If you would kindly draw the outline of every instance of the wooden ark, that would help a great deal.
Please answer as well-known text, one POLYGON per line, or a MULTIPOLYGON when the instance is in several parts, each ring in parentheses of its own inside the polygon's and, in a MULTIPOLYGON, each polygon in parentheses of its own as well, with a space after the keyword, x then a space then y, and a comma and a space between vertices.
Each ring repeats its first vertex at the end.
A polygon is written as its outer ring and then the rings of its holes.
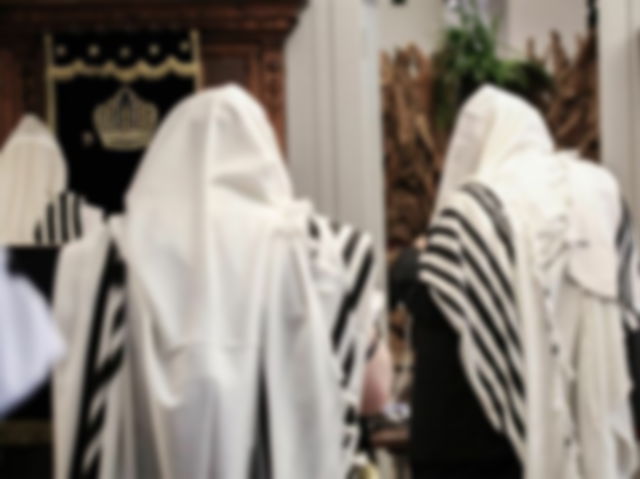
POLYGON ((242 83, 263 102, 283 144, 285 133, 285 104, 284 44, 306 0, 0 0, 0 145, 15 125, 22 114, 28 111, 45 117, 45 79, 44 34, 90 30, 133 30, 153 28, 170 28, 197 29, 200 34, 204 86, 212 86, 231 81, 242 83))

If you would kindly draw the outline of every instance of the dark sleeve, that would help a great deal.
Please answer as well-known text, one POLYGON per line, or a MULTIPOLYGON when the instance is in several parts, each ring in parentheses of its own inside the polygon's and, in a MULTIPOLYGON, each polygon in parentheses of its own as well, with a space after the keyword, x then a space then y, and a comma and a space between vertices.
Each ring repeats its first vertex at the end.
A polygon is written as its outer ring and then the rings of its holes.
POLYGON ((416 290, 420 285, 418 280, 420 251, 414 248, 408 248, 400 254, 389 270, 388 280, 390 291, 389 306, 392 311, 402 303, 410 309, 410 304, 411 297, 415 295, 416 290))

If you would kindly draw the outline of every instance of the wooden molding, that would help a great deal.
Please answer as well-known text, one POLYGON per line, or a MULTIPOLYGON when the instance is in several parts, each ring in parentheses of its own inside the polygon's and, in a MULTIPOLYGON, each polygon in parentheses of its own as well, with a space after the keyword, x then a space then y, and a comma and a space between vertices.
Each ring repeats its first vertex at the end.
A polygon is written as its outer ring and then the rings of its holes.
POLYGON ((105 28, 197 28, 203 30, 212 30, 237 37, 247 34, 274 34, 273 39, 282 41, 295 23, 303 1, 236 1, 206 2, 190 0, 183 1, 169 0, 147 0, 127 1, 87 0, 83 1, 59 0, 32 0, 14 1, 0 0, 0 33, 22 33, 46 30, 70 30, 96 27, 105 28))

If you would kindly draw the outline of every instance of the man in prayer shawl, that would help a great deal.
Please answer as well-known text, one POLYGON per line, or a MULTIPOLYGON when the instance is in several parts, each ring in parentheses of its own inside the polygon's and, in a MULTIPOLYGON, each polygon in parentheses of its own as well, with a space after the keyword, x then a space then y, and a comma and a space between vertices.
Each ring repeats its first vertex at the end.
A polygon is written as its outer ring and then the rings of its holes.
MULTIPOLYGON (((492 87, 483 87, 465 104, 459 116, 447 158, 434 219, 429 228, 426 252, 413 254, 413 280, 409 302, 415 321, 416 367, 412 447, 414 477, 445 478, 610 479, 631 478, 638 467, 629 398, 632 384, 626 359, 625 333, 638 327, 637 257, 630 241, 630 223, 625 217, 617 182, 603 168, 584 162, 569 153, 555 153, 552 139, 540 114, 523 100, 492 87)), ((395 276, 406 278, 406 268, 395 276)))
MULTIPOLYGON (((371 333, 384 308, 374 289, 375 265, 371 238, 345 225, 336 225, 316 214, 310 204, 296 199, 272 129, 262 108, 244 90, 230 86, 198 93, 179 104, 161 125, 126 196, 126 213, 64 250, 58 272, 54 313, 69 343, 69 353, 56 372, 53 389, 56 429, 56 477, 191 479, 244 479, 248 477, 331 479, 346 477, 354 460, 371 333)), ((374 402, 384 402, 385 374, 367 374, 374 402)), ((375 367, 386 348, 381 342, 369 364, 375 367)))

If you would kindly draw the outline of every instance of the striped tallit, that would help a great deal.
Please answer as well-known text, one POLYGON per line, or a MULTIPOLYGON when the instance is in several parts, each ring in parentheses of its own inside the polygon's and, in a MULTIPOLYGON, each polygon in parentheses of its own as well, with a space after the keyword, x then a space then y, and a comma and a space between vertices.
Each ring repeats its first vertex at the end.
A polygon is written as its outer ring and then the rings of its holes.
POLYGON ((121 429, 125 393, 124 374, 129 353, 126 349, 128 333, 125 311, 125 272, 119 252, 104 226, 64 248, 61 253, 56 271, 54 301, 54 314, 68 347, 67 355, 56 368, 53 383, 53 394, 55 445, 55 478, 62 479, 113 477, 130 478, 120 469, 114 469, 123 439, 121 429))
MULTIPOLYGON (((108 460, 116 460, 113 455, 118 438, 107 424, 107 417, 112 423, 119 421, 110 410, 114 405, 113 397, 122 395, 122 384, 117 382, 128 362, 125 348, 127 331, 126 322, 125 267, 112 241, 106 248, 102 239, 98 248, 93 248, 94 260, 102 265, 94 271, 95 277, 89 281, 95 285, 83 302, 91 305, 90 321, 83 334, 77 336, 72 348, 82 350, 82 370, 75 400, 78 406, 72 442, 68 451, 70 455, 68 473, 58 476, 73 479, 105 477, 100 474, 104 447, 108 460)), ((322 302, 327 313, 328 333, 342 373, 341 386, 343 390, 345 409, 340 413, 344 420, 343 447, 345 460, 353 461, 360 436, 359 411, 362 388, 362 370, 369 347, 367 332, 376 316, 371 294, 374 277, 373 245, 370 237, 347 225, 340 225, 316 215, 310 222, 309 235, 309 253, 318 275, 327 265, 321 263, 318 253, 323 243, 331 242, 340 254, 341 262, 347 272, 345 280, 332 284, 322 302)), ((268 423, 267 410, 263 409, 259 436, 262 459, 268 463, 268 423)), ((65 277, 73 270, 77 270, 90 258, 86 257, 82 260, 76 256, 72 261, 65 260, 61 268, 65 277)), ((74 254, 85 245, 79 244, 70 252, 74 254)), ((261 472, 255 477, 270 477, 268 473, 261 472)), ((72 295, 73 291, 67 290, 58 294, 72 295)), ((60 281, 69 285, 69 280, 63 276, 60 281)), ((262 470, 269 466, 261 465, 255 470, 262 470)), ((59 406, 64 407, 64 401, 58 399, 59 406)))
POLYGON ((125 337, 126 333, 124 291, 124 269, 114 244, 110 244, 108 249, 95 298, 91 321, 86 342, 87 346, 84 363, 83 384, 72 456, 69 479, 90 479, 99 477, 102 454, 102 445, 105 440, 105 420, 109 403, 107 399, 112 384, 121 371, 125 356, 125 337))
POLYGON ((47 204, 66 187, 67 175, 65 160, 59 145, 50 130, 34 115, 26 114, 10 136, 0 154, 0 204, 4 205, 0 211, 0 243, 7 245, 24 245, 29 246, 33 244, 33 230, 47 204))
POLYGON ((372 239, 349 225, 331 222, 325 218, 317 216, 311 220, 310 227, 311 250, 312 254, 320 248, 322 243, 328 241, 335 241, 347 274, 344 286, 338 290, 337 302, 330 299, 325 303, 334 304, 335 313, 329 316, 331 321, 330 328, 332 344, 342 371, 342 386, 348 408, 343 412, 345 430, 343 442, 345 457, 353 459, 360 436, 359 417, 358 413, 361 401, 362 381, 361 367, 366 361, 367 351, 370 347, 366 333, 375 319, 376 312, 372 310, 371 290, 374 278, 374 259, 372 239))
POLYGON ((310 204, 294 199, 289 179, 264 112, 246 93, 232 86, 197 94, 176 108, 159 130, 128 195, 125 216, 111 219, 109 226, 65 248, 56 311, 73 351, 59 369, 55 383, 57 411, 57 479, 68 479, 70 471, 92 471, 95 443, 87 440, 78 453, 76 442, 84 423, 92 424, 92 407, 101 412, 85 383, 86 371, 100 369, 100 363, 86 364, 86 348, 104 272, 95 262, 114 240, 126 266, 127 351, 120 376, 110 379, 104 427, 106 441, 101 443, 98 478, 244 478, 255 472, 255 477, 332 479, 346 475, 357 437, 352 416, 357 415, 372 311, 372 261, 369 239, 346 228, 332 229, 326 220, 315 220, 310 204), (89 410, 76 420, 68 411, 89 410))
POLYGON ((470 380, 487 416, 495 428, 508 437, 519 455, 523 455, 527 429, 526 412, 526 390, 524 377, 521 329, 516 313, 515 294, 513 290, 514 250, 509 224, 504 215, 500 203, 490 190, 480 185, 469 185, 463 189, 457 201, 442 210, 429 229, 429 246, 421 258, 420 278, 428 287, 433 299, 462 338, 464 362, 470 380))
POLYGON ((47 206, 43 216, 38 222, 34 230, 35 244, 39 246, 54 246, 64 244, 79 238, 101 220, 103 214, 99 209, 91 206, 81 197, 72 192, 65 191, 54 198, 47 206))
MULTIPOLYGON (((512 444, 529 479, 568 478, 632 477, 637 464, 628 404, 629 384, 619 298, 627 302, 634 292, 618 290, 629 282, 628 266, 623 264, 616 283, 616 233, 619 195, 617 182, 601 168, 580 161, 569 153, 557 153, 540 114, 519 98, 491 87, 483 87, 462 109, 447 160, 436 215, 430 230, 429 245, 423 257, 421 277, 444 316, 459 333, 461 358, 467 378, 488 419, 512 444)), ((623 225, 617 245, 623 259, 633 255, 623 241, 630 229, 623 225)))

